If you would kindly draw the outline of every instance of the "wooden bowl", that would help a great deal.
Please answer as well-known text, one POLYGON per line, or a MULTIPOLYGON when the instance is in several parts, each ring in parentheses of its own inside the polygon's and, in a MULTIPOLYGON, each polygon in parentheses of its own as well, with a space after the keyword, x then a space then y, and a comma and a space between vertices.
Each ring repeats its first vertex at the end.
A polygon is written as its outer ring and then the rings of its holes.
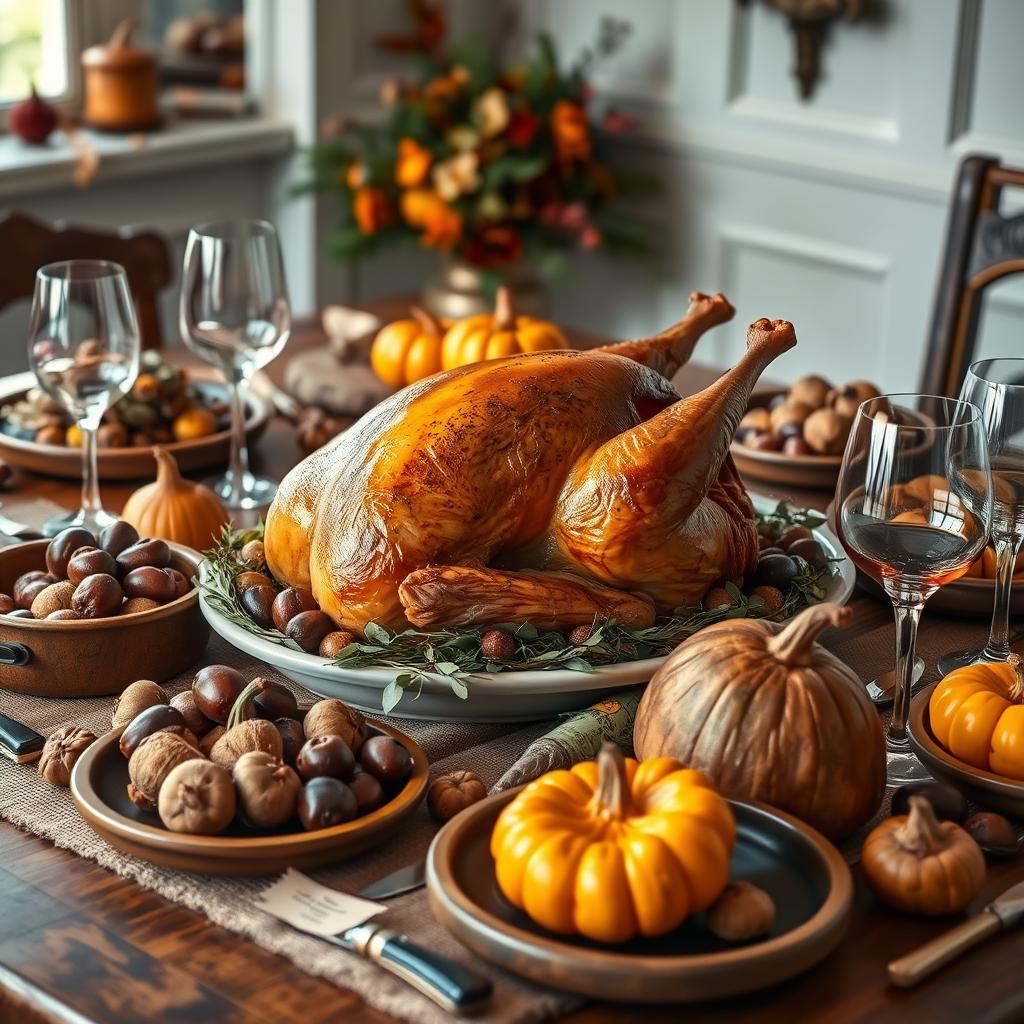
POLYGON ((430 768, 423 750, 410 738, 393 727, 372 720, 369 725, 403 744, 414 759, 412 773, 402 788, 384 805, 369 814, 345 824, 311 832, 257 831, 234 821, 226 833, 213 836, 190 835, 168 831, 155 813, 141 811, 127 798, 128 763, 119 750, 120 729, 107 733, 88 748, 74 767, 70 785, 72 795, 85 821, 115 849, 163 867, 215 875, 275 875, 290 866, 307 869, 334 863, 378 845, 416 810, 426 793, 430 768))
MULTIPOLYGON (((45 697, 80 697, 118 694, 130 683, 143 677, 162 683, 200 660, 209 636, 209 627, 199 609, 197 588, 157 609, 128 616, 85 620, 55 621, 26 619, 0 615, 0 688, 45 697)), ((45 568, 46 539, 0 549, 0 592, 10 594, 14 581, 25 572, 45 568)), ((191 580, 198 572, 200 553, 171 543, 172 565, 191 580)))
POLYGON ((724 942, 711 934, 698 914, 668 935, 611 946, 546 931, 508 903, 498 888, 488 842, 498 815, 519 789, 492 796, 460 813, 436 837, 427 856, 428 897, 435 917, 472 951, 484 959, 535 982, 601 1000, 656 1003, 686 1003, 737 995, 777 984, 813 966, 836 947, 845 933, 852 905, 853 885, 849 869, 836 849, 819 833, 788 815, 765 806, 729 801, 736 817, 737 835, 731 866, 732 880, 749 880, 774 896, 777 918, 768 937, 742 944, 724 942))
POLYGON ((923 763, 934 776, 960 790, 971 800, 986 809, 991 808, 1016 817, 1024 817, 1024 782, 974 767, 962 761, 940 746, 931 730, 929 722, 929 700, 939 681, 935 681, 912 699, 908 723, 908 731, 911 747, 923 763))
MULTIPOLYGON (((39 474, 74 480, 81 479, 82 455, 77 447, 42 444, 0 432, 0 456, 10 464, 39 474)), ((187 473, 226 464, 230 446, 230 429, 225 429, 194 440, 172 442, 160 445, 173 455, 181 471, 187 473)), ((152 478, 157 470, 150 447, 138 448, 98 448, 97 463, 99 478, 106 481, 147 478, 152 478)), ((246 417, 245 424, 247 440, 252 443, 264 432, 272 412, 270 402, 250 390, 245 397, 246 417)), ((23 398, 28 389, 18 388, 0 396, 0 405, 11 404, 23 398)), ((220 386, 200 375, 190 371, 193 382, 207 389, 220 386)))

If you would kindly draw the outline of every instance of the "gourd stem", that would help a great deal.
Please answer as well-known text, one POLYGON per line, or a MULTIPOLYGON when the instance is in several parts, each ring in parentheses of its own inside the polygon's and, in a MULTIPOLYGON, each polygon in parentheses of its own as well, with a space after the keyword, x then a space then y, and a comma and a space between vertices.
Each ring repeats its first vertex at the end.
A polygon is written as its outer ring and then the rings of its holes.
POLYGON ((424 334, 435 336, 441 334, 441 326, 436 318, 431 315, 430 313, 418 306, 412 306, 410 309, 411 316, 418 322, 424 334))
POLYGON ((1006 660, 1014 672, 1014 680, 1009 689, 1009 699, 1014 703, 1024 703, 1024 658, 1015 653, 1011 653, 1006 660))
POLYGON ((183 482, 176 460, 161 446, 153 446, 152 453, 157 466, 157 473, 156 482, 164 486, 177 486, 183 482))
POLYGON ((906 822, 893 831, 893 837, 900 847, 919 858, 933 855, 948 845, 948 839, 935 815, 932 805, 926 798, 919 796, 911 796, 909 800, 909 811, 906 822))
POLYGON ((508 287, 503 285, 498 288, 496 295, 493 323, 494 329, 504 331, 514 329, 516 318, 512 303, 511 293, 508 287))
POLYGON ((782 631, 767 642, 766 647, 769 654, 784 665, 803 666, 811 664, 814 643, 819 634, 827 627, 842 628, 848 626, 852 618, 852 609, 833 603, 821 603, 810 606, 788 624, 782 631))
POLYGON ((258 677, 248 684, 241 692, 231 708, 226 724, 226 728, 230 729, 237 725, 254 717, 250 706, 253 699, 266 688, 266 684, 264 678, 258 677))
POLYGON ((108 46, 113 49, 123 49, 129 44, 131 37, 135 30, 138 24, 136 19, 129 17, 119 22, 113 31, 109 41, 108 46))
POLYGON ((626 773, 624 757, 620 748, 614 743, 604 741, 597 755, 598 780, 591 805, 591 812, 610 820, 621 820, 626 817, 629 807, 628 779, 626 773))

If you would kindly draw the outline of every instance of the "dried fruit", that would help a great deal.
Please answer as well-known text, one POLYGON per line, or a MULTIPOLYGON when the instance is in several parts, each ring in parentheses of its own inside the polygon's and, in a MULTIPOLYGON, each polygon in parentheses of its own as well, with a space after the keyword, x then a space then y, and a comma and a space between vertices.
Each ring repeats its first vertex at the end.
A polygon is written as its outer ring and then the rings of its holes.
POLYGON ((115 700, 113 705, 111 721, 112 729, 126 726, 142 712, 151 707, 168 703, 166 691, 154 681, 142 679, 129 684, 115 700))
POLYGON ((364 716, 338 699, 326 699, 318 702, 309 709, 303 723, 306 738, 322 735, 339 735, 348 745, 357 757, 369 731, 364 716))
POLYGON ((482 634, 481 641, 481 654, 488 661, 509 661, 515 656, 516 650, 515 638, 507 631, 500 629, 489 629, 482 634))
POLYGON ((703 600, 703 605, 706 611, 711 611, 717 608, 734 606, 736 603, 728 591, 721 587, 713 587, 705 596, 703 600))
POLYGON ((730 941, 742 941, 767 933, 773 925, 775 917, 775 905, 770 895, 748 881, 731 882, 707 912, 707 922, 710 929, 717 937, 730 941))
POLYGON ((200 752, 182 737, 166 732, 159 732, 146 737, 136 748, 129 761, 128 770, 129 775, 128 796, 136 806, 148 811, 155 811, 161 786, 172 770, 180 764, 198 757, 200 752))
POLYGON ((78 726, 67 726, 53 732, 46 740, 38 764, 38 773, 45 780, 54 785, 69 786, 71 773, 79 757, 97 739, 94 734, 78 726))
POLYGON ((180 764, 171 771, 160 788, 158 800, 158 813, 165 826, 171 831, 195 834, 213 834, 223 831, 233 818, 236 807, 236 793, 231 774, 227 769, 205 760, 193 759, 180 764))
POLYGON ((252 719, 232 726, 215 742, 210 750, 210 760, 223 767, 231 769, 243 754, 253 751, 268 753, 279 759, 283 753, 283 744, 280 734, 272 722, 260 719, 252 719))
POLYGON ((238 798, 244 818, 253 826, 267 828, 277 827, 293 816, 302 786, 298 776, 294 770, 273 755, 260 751, 251 751, 241 756, 234 766, 233 775, 238 798))
POLYGON ((593 632, 593 626, 589 624, 582 624, 572 629, 568 635, 568 640, 569 644, 577 646, 585 644, 590 638, 593 632))
POLYGON ((771 615, 776 613, 782 606, 785 600, 784 594, 778 588, 767 585, 754 587, 750 596, 758 597, 762 600, 764 607, 762 612, 766 615, 771 615))

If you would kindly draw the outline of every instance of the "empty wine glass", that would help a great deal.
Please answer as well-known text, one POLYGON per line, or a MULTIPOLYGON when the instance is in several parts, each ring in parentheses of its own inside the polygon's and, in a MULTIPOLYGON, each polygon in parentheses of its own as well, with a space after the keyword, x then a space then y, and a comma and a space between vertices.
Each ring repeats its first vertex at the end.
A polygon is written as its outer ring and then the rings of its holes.
POLYGON ((987 437, 993 484, 993 500, 990 532, 996 555, 995 597, 989 638, 985 648, 948 653, 938 662, 940 672, 944 675, 958 667, 979 662, 1004 662, 1009 655, 1009 612, 1015 565, 1024 537, 1024 358, 997 358, 979 361, 971 365, 961 390, 961 399, 971 402, 980 408, 987 437))
POLYGON ((96 435, 104 413, 130 390, 138 374, 140 340, 135 310, 124 269, 116 263, 97 260, 72 260, 45 265, 37 271, 30 323, 28 350, 29 363, 42 389, 69 411, 81 433, 83 464, 81 509, 49 519, 42 531, 49 537, 70 526, 81 526, 95 533, 118 518, 101 507, 97 474, 96 435))
POLYGON ((242 386, 255 371, 267 365, 280 353, 290 334, 291 316, 278 238, 274 227, 265 221, 245 220, 202 224, 191 228, 186 248, 180 303, 180 330, 188 347, 223 373, 229 385, 231 401, 231 449, 227 473, 209 484, 229 508, 240 510, 259 509, 271 503, 277 483, 251 474, 246 443, 242 386))
POLYGON ((907 732, 918 624, 925 601, 940 587, 962 576, 985 546, 992 505, 992 486, 986 439, 980 410, 969 402, 929 396, 891 395, 868 400, 859 407, 845 450, 836 495, 838 535, 855 565, 881 585, 894 605, 896 624, 896 687, 892 719, 887 734, 888 782, 893 785, 928 778, 927 772, 910 750, 907 732))

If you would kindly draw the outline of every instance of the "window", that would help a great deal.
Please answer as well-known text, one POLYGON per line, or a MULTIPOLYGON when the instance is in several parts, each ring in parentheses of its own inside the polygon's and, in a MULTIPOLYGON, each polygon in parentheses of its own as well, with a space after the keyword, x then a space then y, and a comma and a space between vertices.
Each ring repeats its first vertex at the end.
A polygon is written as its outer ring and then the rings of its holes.
POLYGON ((75 34, 70 11, 73 0, 0 0, 0 107, 16 103, 25 97, 33 83, 39 93, 53 100, 71 99, 76 90, 77 76, 77 54, 73 38, 75 34))

